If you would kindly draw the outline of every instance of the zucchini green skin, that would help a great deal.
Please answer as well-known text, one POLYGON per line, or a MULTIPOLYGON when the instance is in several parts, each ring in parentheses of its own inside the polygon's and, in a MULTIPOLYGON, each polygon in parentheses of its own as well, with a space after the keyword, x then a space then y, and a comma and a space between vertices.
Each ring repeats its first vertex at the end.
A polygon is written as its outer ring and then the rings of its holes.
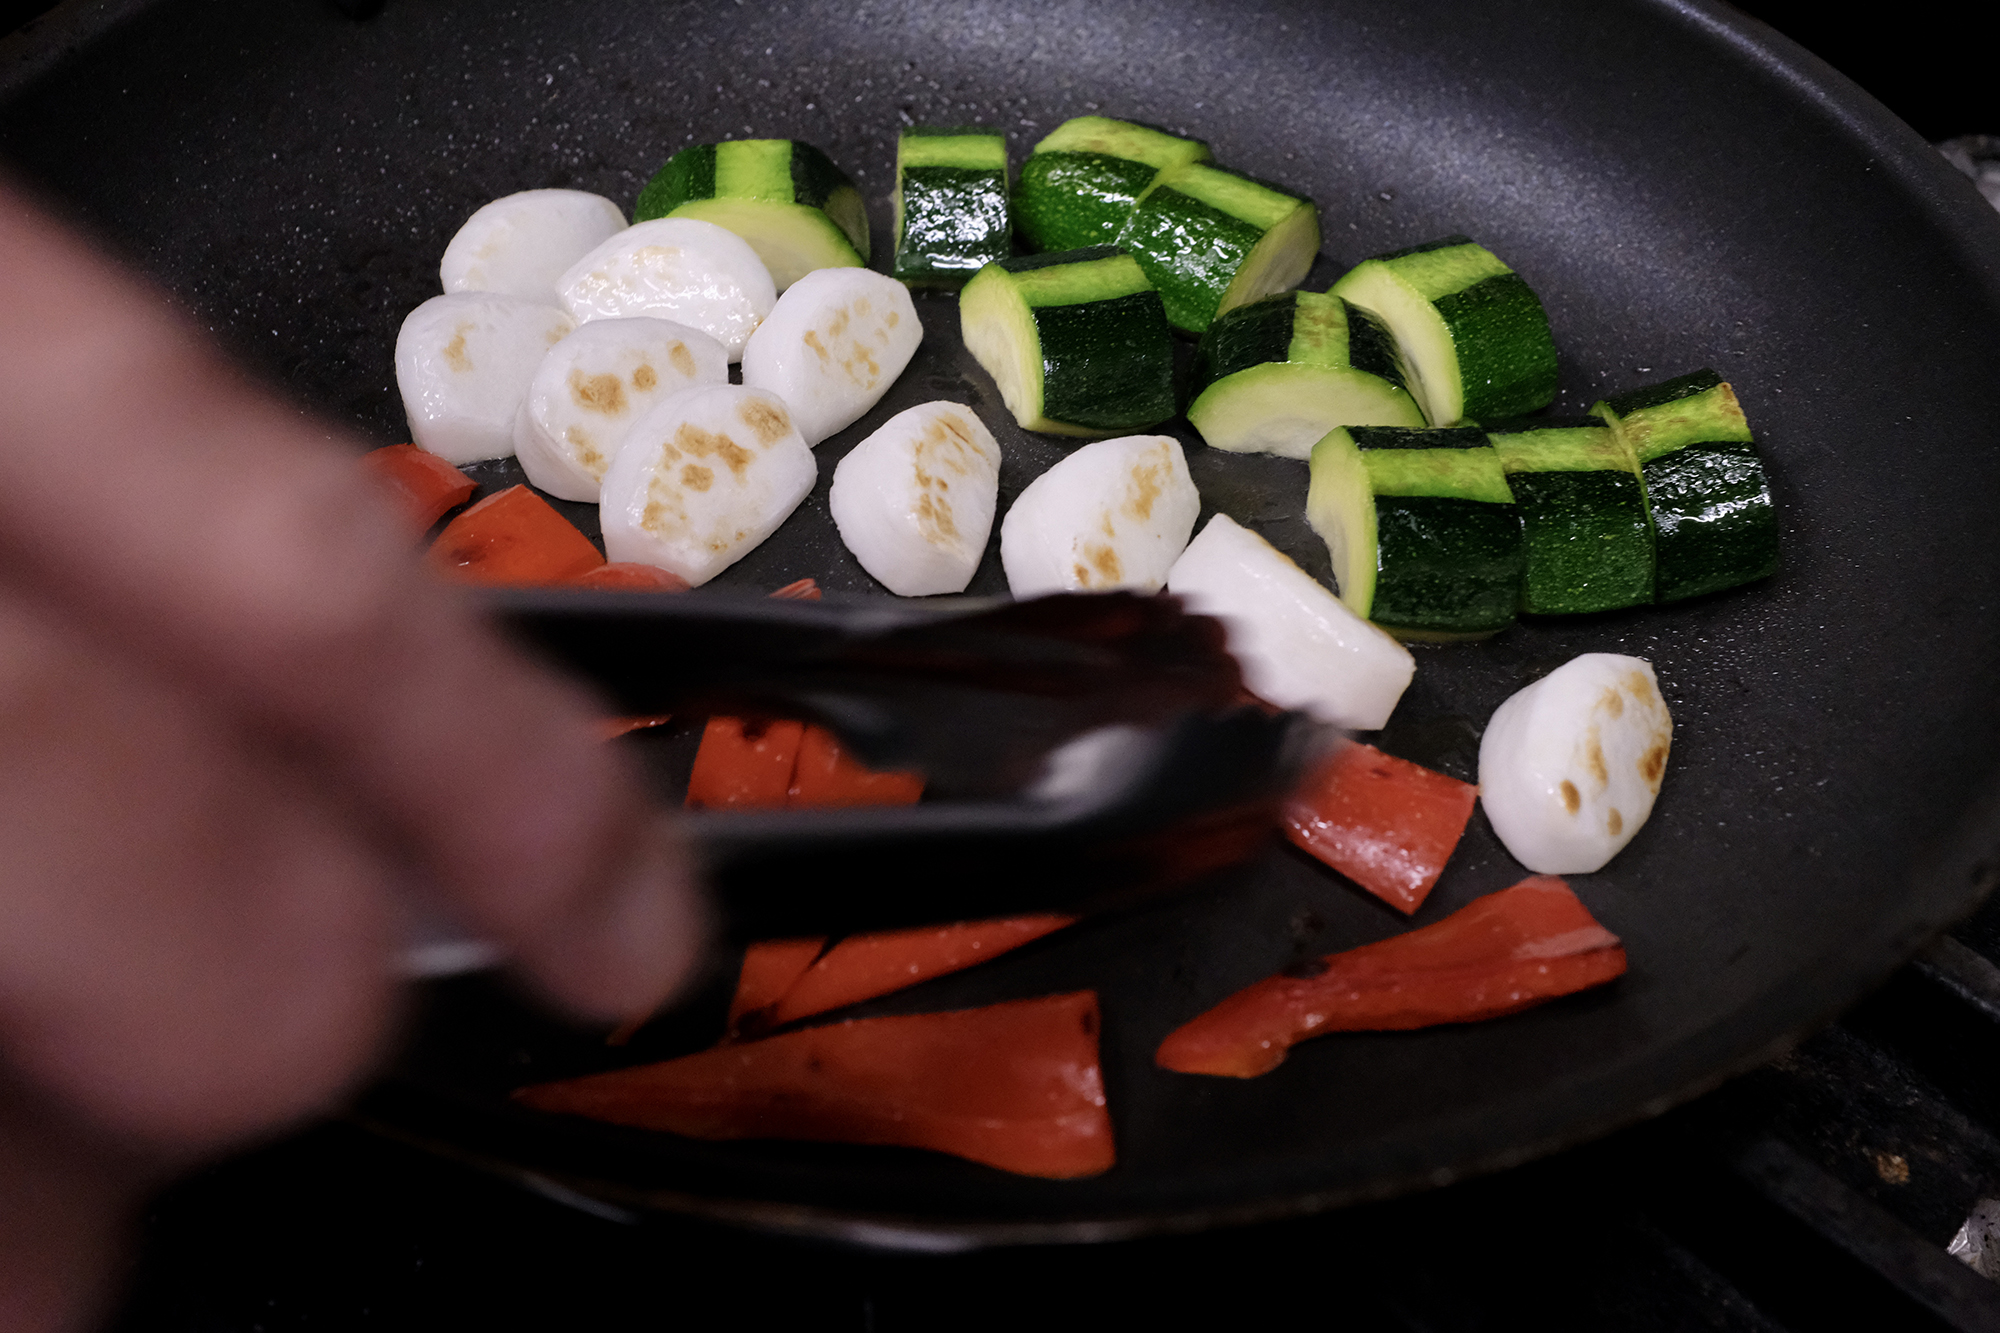
POLYGON ((1371 618, 1393 633, 1472 637, 1494 633, 1514 623, 1524 562, 1521 520, 1514 507, 1473 500, 1378 495, 1376 499, 1378 540, 1378 577, 1371 618))
POLYGON ((962 337, 968 350, 993 377, 1017 422, 1030 431, 1090 437, 1129 433, 1171 418, 1176 412, 1173 341, 1161 301, 1133 259, 1112 247, 1096 247, 1062 254, 1018 257, 986 265, 965 287, 960 299, 962 337))
POLYGON ((1234 452, 1263 452, 1304 459, 1325 432, 1339 425, 1423 426, 1422 413, 1402 385, 1385 330, 1369 316, 1331 295, 1294 291, 1270 296, 1224 313, 1204 333, 1196 351, 1189 420, 1210 446, 1234 452))
POLYGON ((1640 471, 1656 551, 1655 601, 1672 602, 1737 586, 1774 574, 1779 562, 1779 534, 1766 473, 1734 390, 1710 369, 1601 401, 1592 412, 1610 425, 1640 471))
POLYGON ((1164 300, 1170 322, 1180 330, 1201 335, 1222 312, 1298 285, 1320 248, 1317 212, 1311 201, 1207 163, 1195 162, 1162 171, 1136 203, 1117 235, 1116 244, 1134 255, 1164 300))
POLYGON ((1526 282, 1489 251, 1460 235, 1367 259, 1333 285, 1332 292, 1373 312, 1392 330, 1412 390, 1432 424, 1441 427, 1469 419, 1487 420, 1527 415, 1552 402, 1558 377, 1556 354, 1545 310, 1526 282))
POLYGON ((1343 603, 1391 632, 1405 638, 1473 638, 1499 631, 1514 621, 1526 558, 1521 516, 1494 449, 1475 429, 1419 430, 1343 426, 1332 431, 1314 447, 1307 509, 1309 522, 1328 544, 1343 603))
POLYGON ((634 207, 634 222, 672 216, 713 222, 743 237, 759 254, 781 290, 806 272, 820 267, 865 266, 871 249, 864 200, 852 181, 813 145, 787 140, 734 140, 685 148, 669 159, 642 190, 634 207))
POLYGON ((905 129, 899 141, 897 191, 894 202, 896 239, 890 274, 912 286, 955 288, 961 286, 985 264, 1007 258, 1012 254, 1012 223, 1005 140, 1002 135, 980 130, 905 129))
POLYGON ((1566 418, 1498 425, 1486 432, 1499 455, 1522 516, 1526 559, 1520 609, 1529 614, 1580 614, 1615 609, 1650 602, 1654 594, 1654 548, 1638 467, 1607 426, 1593 418, 1566 418))
POLYGON ((1040 142, 1023 166, 1013 195, 1017 237, 1027 249, 1057 253, 1113 243, 1134 204, 1162 169, 1209 158, 1208 145, 1144 125, 1089 115, 1067 121, 1040 142))

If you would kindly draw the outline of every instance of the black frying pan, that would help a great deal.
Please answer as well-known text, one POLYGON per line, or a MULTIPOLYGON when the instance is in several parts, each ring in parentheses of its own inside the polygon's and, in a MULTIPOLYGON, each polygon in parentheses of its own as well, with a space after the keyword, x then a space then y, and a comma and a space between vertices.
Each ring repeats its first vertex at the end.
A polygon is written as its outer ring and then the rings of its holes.
MULTIPOLYGON (((1283 847, 1209 890, 1057 935, 1001 963, 877 1003, 875 1010, 938 1008, 1089 985, 1101 991, 1120 1165, 1099 1180, 1052 1185, 911 1152, 780 1145, 710 1145, 517 1113, 499 1095, 519 1083, 690 1048, 712 1038, 718 1015, 695 1005, 619 1053, 524 1008, 488 981, 437 987, 399 1074, 364 1104, 376 1123, 467 1157, 618 1199, 881 1240, 1083 1238, 1271 1215, 1422 1186, 1515 1162, 1659 1110, 1762 1058, 1844 1006, 1990 889, 2000 862, 2000 807, 1990 783, 2000 742, 2000 272, 2000 221, 1910 132, 1811 57, 1715 4, 1658 0, 1423 0, 1205 5, 1182 0, 1015 3, 457 5, 400 0, 358 27, 308 2, 149 5, 109 36, 71 51, 62 20, 15 53, 0 139, 15 161, 166 281, 243 353, 307 401, 383 443, 404 438, 389 360, 399 318, 435 290, 436 256, 461 219, 485 199, 528 186, 581 186, 626 201, 672 148, 729 136, 794 136, 822 145, 871 193, 879 246, 895 130, 907 120, 1005 127, 1017 155, 1064 117, 1097 110, 1204 135, 1228 165, 1307 189, 1322 206, 1327 245, 1312 286, 1369 253, 1462 229, 1499 251, 1545 298, 1565 362, 1558 409, 1706 364, 1734 381, 1763 442, 1784 524, 1785 568, 1769 583, 1669 609, 1525 624, 1486 644, 1426 650, 1384 748, 1469 777, 1480 725, 1506 695, 1581 650, 1629 651, 1653 660, 1678 723, 1673 761, 1653 824, 1581 895, 1628 944, 1633 970, 1614 987, 1479 1027, 1322 1039, 1251 1083, 1184 1078, 1152 1069, 1152 1047, 1176 1023, 1295 957, 1390 935, 1405 923, 1283 847)), ((924 300, 924 350, 876 412, 820 449, 822 485, 787 527, 726 577, 766 589, 811 574, 836 593, 879 593, 840 546, 825 515, 830 464, 886 415, 938 396, 973 403, 1004 443, 1003 503, 1066 448, 1016 431, 957 343, 951 302, 924 300)), ((1324 556, 1304 525, 1298 464, 1213 455, 1183 431, 1205 497, 1324 574, 1324 556)), ((1478 819, 1419 924, 1520 876, 1478 819)), ((973 592, 1002 587, 991 553, 973 592)))

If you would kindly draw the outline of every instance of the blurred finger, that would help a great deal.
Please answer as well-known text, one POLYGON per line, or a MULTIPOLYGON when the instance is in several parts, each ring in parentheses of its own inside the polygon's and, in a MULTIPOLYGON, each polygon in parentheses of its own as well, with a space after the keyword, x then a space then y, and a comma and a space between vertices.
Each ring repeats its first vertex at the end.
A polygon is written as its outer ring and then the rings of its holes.
POLYGON ((110 1295, 106 1276, 115 1270, 126 1222, 145 1175, 113 1146, 79 1133, 39 1107, 31 1094, 0 1077, 0 1229, 0 1330, 30 1329, 80 1333, 96 1325, 110 1295))
POLYGON ((171 316, 157 296, 106 266, 19 202, 0 195, 0 241, 15 251, 23 281, 0 290, 0 443, 12 480, 0 496, 0 570, 73 610, 103 638, 236 710, 277 744, 311 757, 322 778, 367 806, 474 927, 514 944, 527 970, 555 996, 593 1015, 628 1014, 658 1003, 685 975, 694 910, 690 872, 673 835, 654 824, 638 784, 612 748, 596 743, 589 701, 503 652, 456 598, 422 576, 396 519, 361 479, 351 449, 244 386, 171 316), (573 947, 590 952, 587 970, 561 961, 573 947))
POLYGON ((176 690, 84 648, 16 602, 0 600, 0 845, 9 849, 0 887, 0 1046, 13 1070, 104 1133, 194 1152, 286 1122, 328 1103, 360 1075, 381 1039, 391 1007, 386 968, 389 871, 359 828, 313 796, 303 775, 245 745, 176 690))

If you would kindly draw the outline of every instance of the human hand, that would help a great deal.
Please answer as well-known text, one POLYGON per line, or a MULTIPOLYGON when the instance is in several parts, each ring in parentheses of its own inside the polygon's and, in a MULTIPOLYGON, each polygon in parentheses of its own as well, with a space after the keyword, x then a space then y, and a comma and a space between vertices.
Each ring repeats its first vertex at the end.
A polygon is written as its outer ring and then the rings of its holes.
POLYGON ((407 903, 427 897, 513 951, 521 977, 551 1000, 592 1018, 623 1019, 658 1005, 693 968, 703 936, 684 851, 616 750, 598 742, 588 697, 512 656, 449 590, 425 577, 404 527, 355 464, 356 446, 247 385, 154 293, 0 186, 0 844, 8 853, 0 878, 0 1331, 86 1322, 127 1210, 158 1174, 328 1106, 365 1071, 395 1014, 393 960, 407 903))

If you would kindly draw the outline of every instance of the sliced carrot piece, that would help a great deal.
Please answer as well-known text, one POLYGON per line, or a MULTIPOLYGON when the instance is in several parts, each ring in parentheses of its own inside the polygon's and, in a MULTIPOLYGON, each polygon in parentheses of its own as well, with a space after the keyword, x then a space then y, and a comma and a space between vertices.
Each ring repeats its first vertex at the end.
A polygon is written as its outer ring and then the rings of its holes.
POLYGON ((754 942, 747 947, 727 1020, 728 1031, 734 1035, 748 1025, 745 1020, 750 1019, 758 1026, 770 1026, 766 1012, 785 995, 821 954, 825 944, 823 937, 754 942))
POLYGON ((461 513, 440 533, 429 554, 434 569, 453 579, 488 585, 541 585, 566 582, 605 562, 591 541, 527 486, 515 486, 482 500, 461 513))
POLYGON ((676 1060, 521 1089, 514 1096, 530 1107, 704 1139, 787 1139, 904 1146, 943 1152, 1020 1174, 1061 1180, 1098 1174, 1114 1165, 1115 1152, 1098 1057, 1099 1010, 1095 993, 1079 992, 951 1012, 859 1019, 703 1051, 676 1060))
POLYGON ((587 570, 570 581, 577 586, 601 590, 683 592, 688 591, 691 585, 682 577, 668 570, 636 562, 610 562, 587 570))
POLYGON ((786 805, 804 728, 802 723, 792 720, 749 720, 721 716, 709 718, 695 759, 685 804, 694 809, 721 807, 776 808, 786 805))
POLYGON ((906 771, 878 771, 865 767, 849 755, 836 734, 824 728, 807 724, 804 730, 798 758, 789 789, 789 804, 796 806, 831 807, 915 804, 920 799, 925 783, 921 773, 906 771))
POLYGON ((1347 744, 1285 801, 1280 821, 1289 840, 1407 915, 1415 912, 1432 889, 1466 828, 1477 796, 1477 787, 1361 744, 1347 744))
POLYGON ((1074 923, 1075 917, 1047 914, 847 936, 810 964, 763 1016, 764 1025, 775 1026, 880 996, 979 964, 1074 923))
POLYGON ((1156 1051, 1156 1064, 1173 1071, 1249 1078, 1276 1068, 1294 1043, 1309 1036, 1338 1031, 1409 1029, 1495 1017, 1607 982, 1626 971, 1626 957, 1617 937, 1599 924, 1560 877, 1538 876, 1479 899, 1433 925, 1324 958, 1255 983, 1170 1033, 1156 1051))
POLYGON ((391 493, 419 533, 426 531, 443 515, 470 499, 478 485, 447 461, 412 444, 399 444, 369 451, 361 460, 364 470, 381 482, 391 493))

